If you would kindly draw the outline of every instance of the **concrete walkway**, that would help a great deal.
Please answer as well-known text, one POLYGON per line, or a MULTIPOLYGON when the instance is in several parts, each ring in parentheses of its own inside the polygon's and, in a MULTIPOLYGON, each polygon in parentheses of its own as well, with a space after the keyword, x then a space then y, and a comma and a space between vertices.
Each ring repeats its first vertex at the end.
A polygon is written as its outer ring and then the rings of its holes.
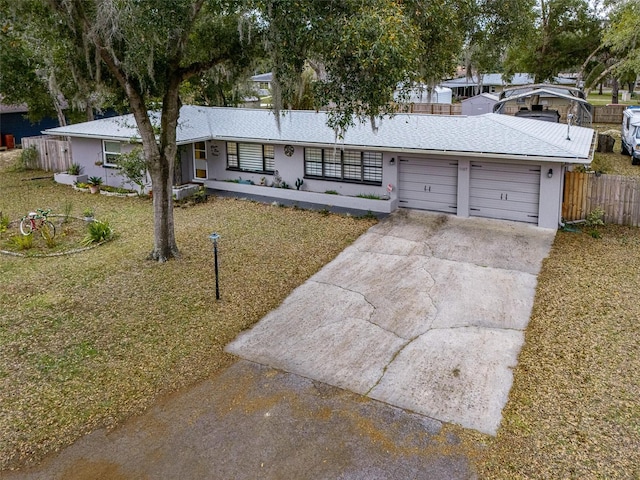
POLYGON ((512 382, 512 369, 516 364, 533 303, 537 274, 551 246, 555 232, 523 224, 479 219, 466 219, 424 212, 402 210, 384 219, 288 297, 279 308, 273 311, 229 345, 226 350, 243 358, 338 387, 445 422, 450 422, 485 433, 496 434, 512 382))

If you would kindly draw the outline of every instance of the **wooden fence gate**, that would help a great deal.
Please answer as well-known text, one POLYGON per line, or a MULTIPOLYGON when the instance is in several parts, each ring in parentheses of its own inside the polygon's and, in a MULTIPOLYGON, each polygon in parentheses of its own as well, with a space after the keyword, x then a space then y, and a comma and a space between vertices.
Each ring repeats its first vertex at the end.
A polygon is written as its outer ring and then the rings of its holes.
POLYGON ((22 139, 22 148, 25 149, 30 147, 34 147, 38 153, 37 165, 29 165, 29 168, 58 172, 66 171, 72 163, 71 142, 61 137, 49 136, 38 136, 34 137, 26 137, 22 139))
POLYGON ((603 209, 605 223, 613 223, 623 225, 640 226, 640 177, 629 177, 625 176, 575 172, 566 172, 562 210, 562 216, 565 221, 584 220, 587 215, 599 207, 603 209))

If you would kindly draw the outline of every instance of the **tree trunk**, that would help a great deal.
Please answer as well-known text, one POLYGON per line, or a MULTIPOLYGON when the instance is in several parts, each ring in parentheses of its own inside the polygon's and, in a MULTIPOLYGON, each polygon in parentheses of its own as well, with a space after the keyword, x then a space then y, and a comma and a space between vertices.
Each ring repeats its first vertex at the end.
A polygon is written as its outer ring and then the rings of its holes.
POLYGON ((149 258, 160 262, 164 262, 172 258, 176 257, 179 253, 175 239, 174 226, 172 184, 173 177, 171 165, 174 159, 168 159, 162 155, 155 159, 150 167, 150 174, 152 182, 153 196, 154 224, 154 247, 152 251, 149 255, 149 258))
POLYGON ((611 100, 613 104, 618 104, 619 102, 619 84, 618 79, 614 77, 612 80, 612 100, 611 100))
POLYGON ((150 164, 150 171, 153 191, 154 223, 154 249, 150 254, 149 258, 162 262, 178 256, 179 252, 175 238, 172 189, 176 154, 177 154, 176 133, 181 104, 179 96, 179 88, 181 79, 177 76, 170 76, 170 80, 163 98, 160 135, 160 153, 150 164))
POLYGON ((154 217, 154 248, 147 258, 163 262, 175 257, 179 254, 175 238, 172 193, 173 167, 176 151, 176 130, 179 112, 178 101, 178 83, 173 92, 170 86, 164 98, 161 116, 160 143, 156 140, 156 129, 148 115, 146 106, 142 97, 132 85, 124 81, 125 89, 141 137, 145 159, 147 163, 152 184, 154 217))

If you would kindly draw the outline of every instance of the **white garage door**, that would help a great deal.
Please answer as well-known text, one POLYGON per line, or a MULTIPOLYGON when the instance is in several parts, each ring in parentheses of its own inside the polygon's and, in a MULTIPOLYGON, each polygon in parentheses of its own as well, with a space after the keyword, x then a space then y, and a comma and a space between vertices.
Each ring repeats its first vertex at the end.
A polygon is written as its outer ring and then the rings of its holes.
POLYGON ((472 162, 470 174, 470 215, 532 223, 538 223, 541 166, 531 165, 504 164, 487 162, 472 162))
POLYGON ((400 207, 456 213, 457 207, 457 193, 458 165, 456 160, 440 160, 420 158, 407 158, 399 157, 399 185, 398 194, 400 207))

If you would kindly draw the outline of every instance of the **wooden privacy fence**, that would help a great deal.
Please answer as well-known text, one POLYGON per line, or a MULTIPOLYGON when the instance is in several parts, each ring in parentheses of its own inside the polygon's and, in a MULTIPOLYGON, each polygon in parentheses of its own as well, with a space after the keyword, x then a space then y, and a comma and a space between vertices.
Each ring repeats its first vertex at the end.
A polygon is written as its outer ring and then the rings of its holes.
MULTIPOLYGON (((625 105, 619 105, 603 106, 593 106, 593 123, 600 123, 621 125, 622 121, 623 112, 626 107, 625 105)), ((411 104, 410 113, 417 113, 434 114, 445 115, 461 115, 462 111, 462 103, 455 103, 453 104, 411 104)), ((550 107, 558 110, 561 116, 560 122, 566 123, 566 118, 568 107, 562 105, 550 107)), ((502 112, 513 116, 519 110, 520 106, 507 105, 502 112)))
POLYGON ((29 165, 29 167, 49 171, 59 172, 66 171, 72 163, 71 146, 71 142, 61 137, 49 136, 37 136, 35 137, 26 137, 22 139, 22 148, 25 149, 30 147, 34 147, 38 153, 37 165, 29 165))
POLYGON ((599 207, 604 210, 604 223, 613 223, 623 225, 640 226, 640 177, 628 177, 624 176, 576 172, 566 172, 563 203, 562 208, 562 216, 565 221, 584 220, 587 215, 599 207))
POLYGON ((419 104, 415 103, 411 105, 411 113, 435 114, 440 115, 460 115, 462 110, 462 106, 460 103, 452 104, 435 104, 431 103, 419 104))

